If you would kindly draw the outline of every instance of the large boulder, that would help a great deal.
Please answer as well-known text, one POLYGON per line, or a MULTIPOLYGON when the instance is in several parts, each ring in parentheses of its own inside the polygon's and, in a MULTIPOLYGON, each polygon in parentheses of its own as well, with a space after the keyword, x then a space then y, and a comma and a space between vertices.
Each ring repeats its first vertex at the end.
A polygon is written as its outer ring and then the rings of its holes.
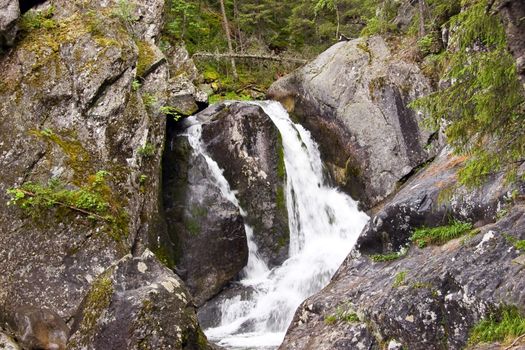
POLYGON ((504 174, 496 174, 482 186, 474 188, 467 188, 457 185, 458 172, 464 164, 466 157, 454 155, 449 147, 445 147, 431 164, 415 175, 393 196, 388 200, 368 223, 358 239, 357 248, 360 252, 370 254, 397 251, 407 244, 414 228, 422 226, 432 227, 442 225, 454 220, 467 221, 479 226, 495 221, 499 211, 506 202, 512 195, 513 190, 519 191, 519 185, 512 186, 506 185, 504 174))
POLYGON ((431 158, 435 153, 433 133, 419 127, 422 117, 407 107, 408 102, 431 91, 429 82, 421 73, 418 67, 395 56, 381 37, 372 37, 337 43, 320 55, 312 62, 274 83, 268 91, 269 98, 279 100, 298 121, 309 130, 319 144, 322 156, 334 181, 361 203, 364 208, 370 208, 390 194, 419 166, 431 158))
MULTIPOLYGON (((84 2, 51 0, 26 13, 35 23, 26 26, 10 51, 1 57, 0 108, 0 247, 0 305, 9 306, 8 319, 17 316, 12 313, 26 305, 55 312, 64 320, 71 319, 98 276, 127 254, 139 255, 148 247, 169 265, 173 249, 162 214, 160 195, 162 149, 165 141, 166 118, 161 108, 167 105, 167 89, 169 73, 166 60, 154 42, 162 23, 163 0, 150 0, 139 4, 133 1, 100 1, 84 2)), ((182 329, 186 319, 174 309, 170 319, 182 329)), ((126 279, 116 279, 114 289, 125 288, 126 279)), ((157 332, 153 324, 146 324, 145 331, 157 332)))
POLYGON ((184 279, 198 306, 216 294, 230 281, 235 278, 241 269, 246 265, 248 257, 248 248, 243 219, 238 208, 223 195, 214 178, 204 157, 196 152, 190 145, 184 130, 170 129, 167 136, 167 143, 163 163, 163 188, 164 207, 169 233, 177 248, 175 261, 179 275, 184 279))
POLYGON ((525 303, 525 278, 518 277, 523 274, 524 254, 513 244, 525 238, 525 208, 523 204, 525 185, 504 186, 503 175, 493 177, 482 188, 468 189, 456 186, 457 172, 465 158, 452 155, 445 149, 435 161, 407 182, 394 197, 388 200, 365 228, 356 249, 350 254, 327 287, 304 302, 297 311, 281 349, 344 349, 357 348, 382 349, 384 344, 411 349, 463 349, 467 343, 469 332, 475 324, 502 306, 513 305, 523 310, 525 303), (441 246, 430 246, 422 249, 410 243, 409 238, 414 229, 423 226, 430 227, 446 224, 453 219, 472 222, 477 229, 462 237, 452 240, 441 246), (402 247, 409 247, 406 255, 392 261, 378 262, 366 255, 397 251, 402 247))
POLYGON ((74 317, 73 330, 67 349, 159 349, 206 350, 211 349, 198 324, 192 299, 179 278, 170 270, 158 262, 153 253, 147 250, 139 257, 127 256, 106 271, 94 281, 78 312, 74 317))
POLYGON ((13 45, 16 35, 18 29, 17 25, 17 21, 20 15, 20 10, 18 0, 0 0, 0 53, 2 49, 13 45))
POLYGON ((231 187, 237 194, 240 205, 246 213, 245 222, 253 228, 253 236, 258 248, 259 253, 269 266, 274 266, 280 264, 287 258, 289 237, 288 222, 284 191, 285 182, 284 153, 279 131, 261 107, 249 103, 235 102, 212 107, 200 113, 197 117, 203 122, 202 139, 206 150, 224 171, 224 175, 231 187))

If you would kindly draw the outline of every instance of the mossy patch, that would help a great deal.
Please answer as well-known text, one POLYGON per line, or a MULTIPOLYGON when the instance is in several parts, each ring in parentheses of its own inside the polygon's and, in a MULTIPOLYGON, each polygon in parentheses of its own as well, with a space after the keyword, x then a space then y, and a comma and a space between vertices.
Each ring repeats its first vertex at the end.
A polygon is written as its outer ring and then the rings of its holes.
MULTIPOLYGON (((35 219, 56 208, 61 208, 76 214, 80 214, 95 222, 103 223, 108 229, 108 233, 114 240, 119 241, 128 234, 128 217, 124 210, 114 200, 114 195, 106 180, 110 175, 107 171, 100 171, 95 174, 89 176, 86 184, 78 188, 63 183, 58 179, 54 178, 43 184, 27 182, 6 192, 12 197, 8 204, 16 205, 35 219)), ((62 221, 66 218, 61 216, 62 221)))
POLYGON ((138 77, 142 77, 146 74, 148 70, 156 61, 157 56, 156 56, 155 52, 149 43, 145 41, 140 40, 136 42, 138 49, 138 57, 136 69, 136 74, 138 77))
MULTIPOLYGON (((92 338, 96 335, 97 327, 111 303, 112 296, 114 291, 113 282, 110 277, 113 273, 113 269, 106 272, 95 280, 84 299, 82 311, 82 316, 77 333, 81 335, 80 339, 74 339, 73 343, 79 341, 83 345, 89 344, 92 338)), ((72 346, 76 346, 78 344, 71 344, 72 346)))
POLYGON ((40 130, 31 130, 30 134, 46 142, 48 146, 48 155, 52 147, 58 146, 68 158, 67 163, 68 167, 72 169, 75 173, 74 179, 74 183, 78 185, 85 182, 89 173, 93 171, 91 164, 90 154, 77 139, 74 131, 65 131, 58 133, 48 128, 40 130))

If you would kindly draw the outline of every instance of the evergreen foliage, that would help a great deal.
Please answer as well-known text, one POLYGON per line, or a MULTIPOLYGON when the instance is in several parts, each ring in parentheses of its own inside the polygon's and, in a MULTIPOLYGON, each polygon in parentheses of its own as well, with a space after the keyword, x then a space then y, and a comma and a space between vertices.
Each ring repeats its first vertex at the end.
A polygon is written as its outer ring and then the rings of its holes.
POLYGON ((480 185, 488 175, 503 171, 507 173, 509 180, 515 180, 517 167, 525 160, 525 134, 523 130, 525 119, 525 103, 513 58, 508 51, 504 29, 498 17, 487 13, 487 0, 470 0, 463 11, 450 19, 450 27, 454 28, 455 50, 449 50, 441 56, 442 78, 449 82, 447 87, 414 102, 413 107, 427 112, 426 126, 435 129, 444 124, 448 141, 454 148, 456 152, 469 155, 469 159, 459 175, 459 182, 464 185, 480 185))

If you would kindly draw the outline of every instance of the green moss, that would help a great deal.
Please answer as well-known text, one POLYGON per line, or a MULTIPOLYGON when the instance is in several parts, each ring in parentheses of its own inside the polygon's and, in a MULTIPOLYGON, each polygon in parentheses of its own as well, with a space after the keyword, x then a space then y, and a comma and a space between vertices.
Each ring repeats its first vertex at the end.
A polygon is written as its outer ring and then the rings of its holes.
POLYGON ((36 29, 47 29, 45 30, 53 29, 57 27, 57 22, 52 18, 54 13, 54 7, 53 6, 43 11, 39 11, 31 10, 25 13, 21 18, 19 22, 19 26, 21 31, 25 32, 29 32, 36 29))
POLYGON ((525 316, 514 306, 503 306, 498 310, 489 315, 487 318, 481 321, 471 330, 469 338, 469 344, 500 342, 506 342, 510 343, 514 339, 525 334, 525 316))
POLYGON ((459 221, 453 221, 450 225, 443 226, 432 228, 428 228, 424 227, 416 229, 412 235, 410 239, 421 248, 423 248, 431 244, 435 244, 439 245, 445 243, 450 240, 461 236, 467 233, 472 230, 472 224, 459 221))
POLYGON ((97 331, 96 327, 103 314, 109 307, 114 290, 112 281, 110 276, 112 272, 111 270, 98 278, 92 285, 87 295, 84 300, 82 319, 80 326, 80 333, 83 339, 83 343, 87 342, 97 331))
POLYGON ((176 264, 174 258, 170 253, 167 248, 161 245, 160 246, 152 248, 153 253, 154 253, 158 260, 162 263, 167 267, 173 270, 175 268, 176 264))
POLYGON ((141 146, 137 149, 137 153, 140 157, 145 158, 150 158, 154 156, 156 152, 156 149, 154 145, 148 142, 145 145, 141 146))
POLYGON ((404 248, 399 251, 400 252, 395 252, 383 254, 379 254, 371 255, 369 258, 375 262, 388 262, 396 260, 406 256, 408 249, 404 248))
POLYGON ((105 171, 99 171, 96 174, 89 176, 88 183, 80 188, 72 188, 55 178, 51 179, 47 184, 40 184, 31 182, 27 182, 17 187, 9 189, 7 192, 10 197, 9 205, 16 205, 33 218, 38 218, 54 208, 61 208, 76 214, 80 214, 93 221, 103 223, 109 230, 109 235, 113 238, 118 241, 128 233, 128 221, 127 216, 122 208, 115 204, 113 194, 105 179, 111 174, 105 171))
POLYGON ((156 56, 155 52, 149 43, 145 41, 138 41, 136 42, 138 49, 138 57, 136 69, 136 75, 139 77, 143 77, 145 73, 147 73, 148 69, 154 64, 156 60, 156 56))
POLYGON ((395 277, 394 276, 393 287, 395 288, 405 285, 405 281, 407 273, 406 271, 402 271, 398 273, 397 273, 395 277))
POLYGON ((350 303, 346 303, 337 307, 334 313, 329 315, 324 318, 324 322, 329 325, 333 325, 337 322, 356 323, 360 322, 358 315, 354 312, 352 310, 350 303))
POLYGON ((85 182, 91 170, 92 171, 90 159, 90 154, 76 138, 74 132, 64 131, 59 134, 50 129, 46 128, 41 130, 34 130, 30 131, 30 134, 44 140, 48 145, 48 149, 54 146, 58 146, 68 158, 67 164, 75 173, 75 183, 78 184, 85 182))
POLYGON ((191 219, 186 219, 184 223, 187 230, 190 234, 194 236, 198 236, 201 232, 201 226, 198 220, 193 218, 189 218, 191 219))
POLYGON ((277 139, 277 174, 280 180, 285 181, 286 177, 286 170, 284 156, 284 150, 282 137, 280 133, 279 132, 277 139))

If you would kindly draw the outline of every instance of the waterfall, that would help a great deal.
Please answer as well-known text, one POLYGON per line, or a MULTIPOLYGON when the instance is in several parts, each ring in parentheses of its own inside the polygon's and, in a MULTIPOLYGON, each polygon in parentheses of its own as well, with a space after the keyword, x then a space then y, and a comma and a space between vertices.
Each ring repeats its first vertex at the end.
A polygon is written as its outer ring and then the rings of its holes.
MULTIPOLYGON (((357 209, 357 203, 346 195, 327 185, 323 177, 323 169, 319 151, 309 132, 299 125, 292 122, 284 108, 277 102, 252 102, 261 106, 279 130, 283 141, 285 166, 287 175, 286 198, 289 221, 290 241, 289 257, 281 266, 269 270, 257 253, 257 247, 252 238, 253 232, 250 227, 245 227, 249 244, 249 259, 240 283, 250 289, 250 296, 246 299, 238 295, 223 302, 221 306, 221 321, 218 327, 204 330, 209 339, 228 349, 275 349, 282 341, 296 309, 305 299, 325 286, 353 247, 368 217, 357 209)), ((223 195, 239 207, 241 214, 245 214, 215 161, 208 156, 201 145, 200 136, 200 125, 193 125, 188 132, 190 142, 195 151, 204 156, 223 195)))

